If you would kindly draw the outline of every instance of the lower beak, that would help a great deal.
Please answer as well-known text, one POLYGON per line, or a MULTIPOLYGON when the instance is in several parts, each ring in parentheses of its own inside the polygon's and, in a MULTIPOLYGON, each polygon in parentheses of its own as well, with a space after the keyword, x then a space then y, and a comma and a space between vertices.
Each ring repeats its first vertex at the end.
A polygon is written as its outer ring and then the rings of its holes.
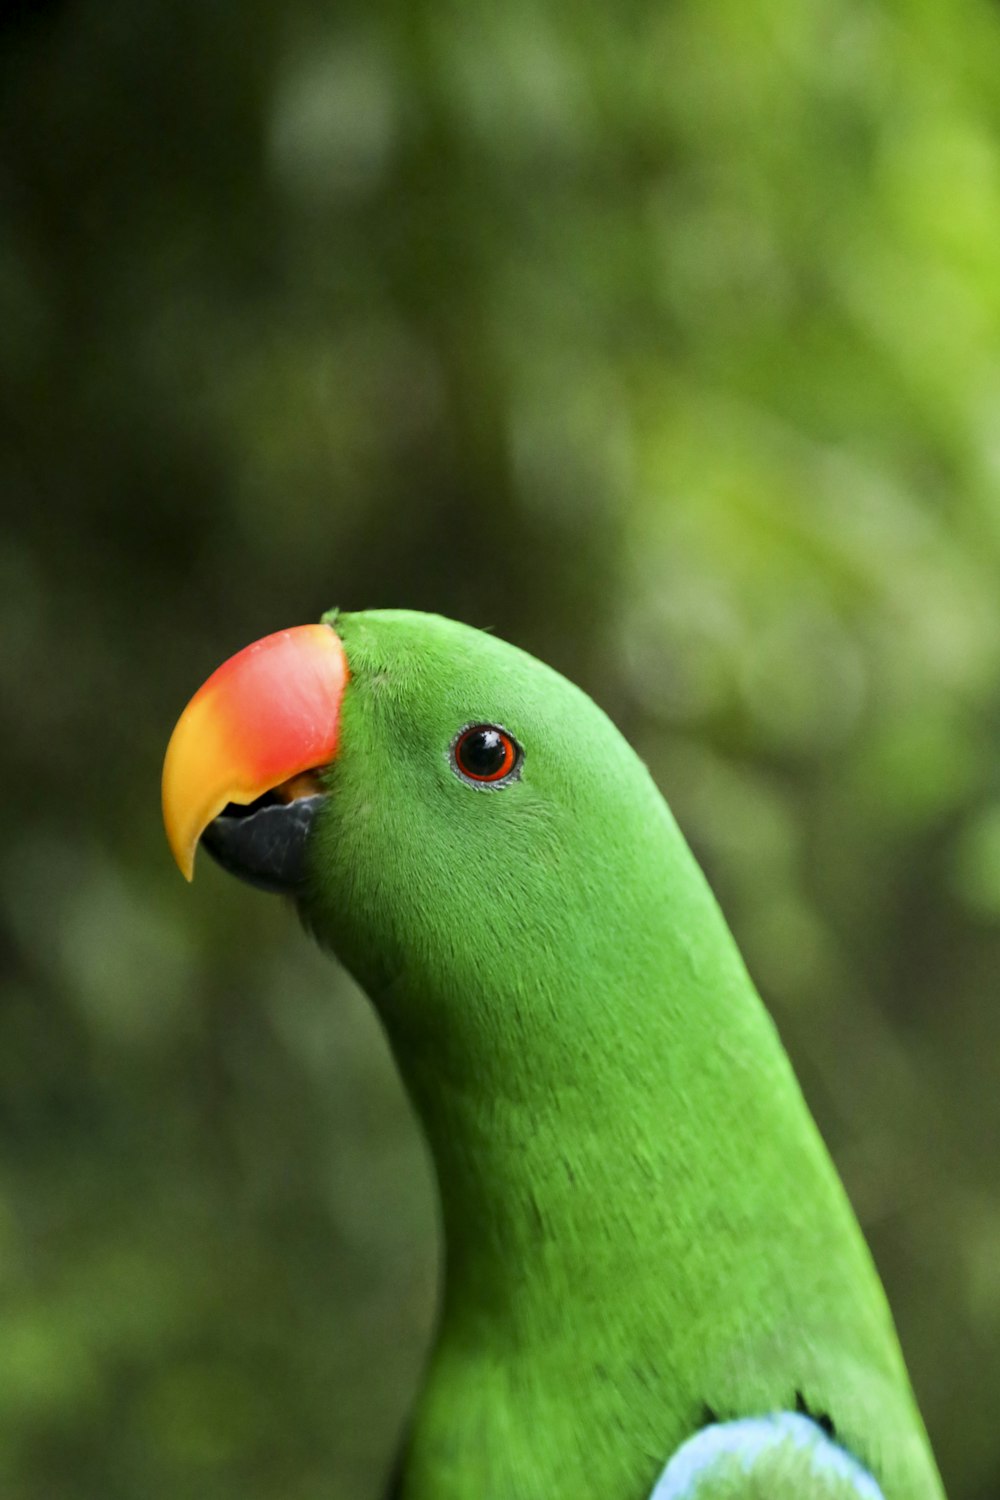
POLYGON ((303 852, 311 822, 322 800, 316 772, 335 759, 339 735, 341 699, 349 676, 343 644, 329 624, 314 624, 277 632, 249 646, 218 668, 188 703, 170 738, 163 769, 163 815, 168 841, 180 870, 190 881, 199 839, 226 868, 268 889, 292 890, 301 881, 303 852))

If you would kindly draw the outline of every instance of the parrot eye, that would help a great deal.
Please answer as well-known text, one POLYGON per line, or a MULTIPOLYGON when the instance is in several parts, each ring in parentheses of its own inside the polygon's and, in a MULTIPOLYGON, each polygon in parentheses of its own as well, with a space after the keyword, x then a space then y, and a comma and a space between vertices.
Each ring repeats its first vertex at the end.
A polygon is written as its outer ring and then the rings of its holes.
POLYGON ((453 768, 461 778, 480 788, 491 788, 518 779, 524 752, 516 741, 505 729, 496 725, 477 723, 468 726, 459 732, 452 744, 451 759, 453 768))

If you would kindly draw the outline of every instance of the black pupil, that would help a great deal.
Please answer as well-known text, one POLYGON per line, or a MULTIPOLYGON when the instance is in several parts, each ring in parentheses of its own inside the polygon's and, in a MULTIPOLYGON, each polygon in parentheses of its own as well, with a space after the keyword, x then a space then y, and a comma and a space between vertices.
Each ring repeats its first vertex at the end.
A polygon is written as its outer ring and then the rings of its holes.
POLYGON ((506 757, 506 747, 503 739, 497 730, 492 728, 481 728, 470 731, 463 737, 460 747, 460 762, 463 769, 473 776, 484 777, 494 775, 503 768, 506 757))

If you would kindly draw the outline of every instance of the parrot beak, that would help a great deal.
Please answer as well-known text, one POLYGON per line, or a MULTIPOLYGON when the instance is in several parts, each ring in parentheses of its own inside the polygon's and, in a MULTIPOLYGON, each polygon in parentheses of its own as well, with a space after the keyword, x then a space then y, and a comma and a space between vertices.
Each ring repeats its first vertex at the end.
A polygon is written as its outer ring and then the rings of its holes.
POLYGON ((247 647, 218 668, 188 703, 172 734, 165 757, 162 782, 163 816, 168 842, 181 872, 191 881, 199 839, 225 868, 266 889, 290 891, 301 881, 303 851, 312 818, 322 802, 322 789, 316 773, 336 756, 341 702, 349 674, 343 644, 329 624, 313 624, 277 632, 247 647))

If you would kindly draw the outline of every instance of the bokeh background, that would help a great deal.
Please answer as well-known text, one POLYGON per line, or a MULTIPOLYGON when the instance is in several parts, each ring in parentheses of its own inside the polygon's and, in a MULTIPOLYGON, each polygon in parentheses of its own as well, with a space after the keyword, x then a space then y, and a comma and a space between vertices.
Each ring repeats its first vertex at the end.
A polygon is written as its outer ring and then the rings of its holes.
POLYGON ((681 0, 461 5, 432 0, 68 1, 3 7, 0 70, 0 381, 3 391, 0 665, 5 791, 0 863, 4 980, 0 1019, 0 1494, 7 1500, 365 1500, 378 1494, 428 1335, 436 1279, 435 1208, 428 1162, 365 998, 301 936, 292 910, 204 868, 192 892, 172 869, 158 823, 160 757, 179 707, 218 661, 253 638, 337 604, 427 607, 493 628, 572 674, 603 703, 646 756, 711 877, 790 1050, 874 1248, 952 1500, 994 1500, 1000 1490, 1000 198, 1000 8, 983 0, 681 0))

